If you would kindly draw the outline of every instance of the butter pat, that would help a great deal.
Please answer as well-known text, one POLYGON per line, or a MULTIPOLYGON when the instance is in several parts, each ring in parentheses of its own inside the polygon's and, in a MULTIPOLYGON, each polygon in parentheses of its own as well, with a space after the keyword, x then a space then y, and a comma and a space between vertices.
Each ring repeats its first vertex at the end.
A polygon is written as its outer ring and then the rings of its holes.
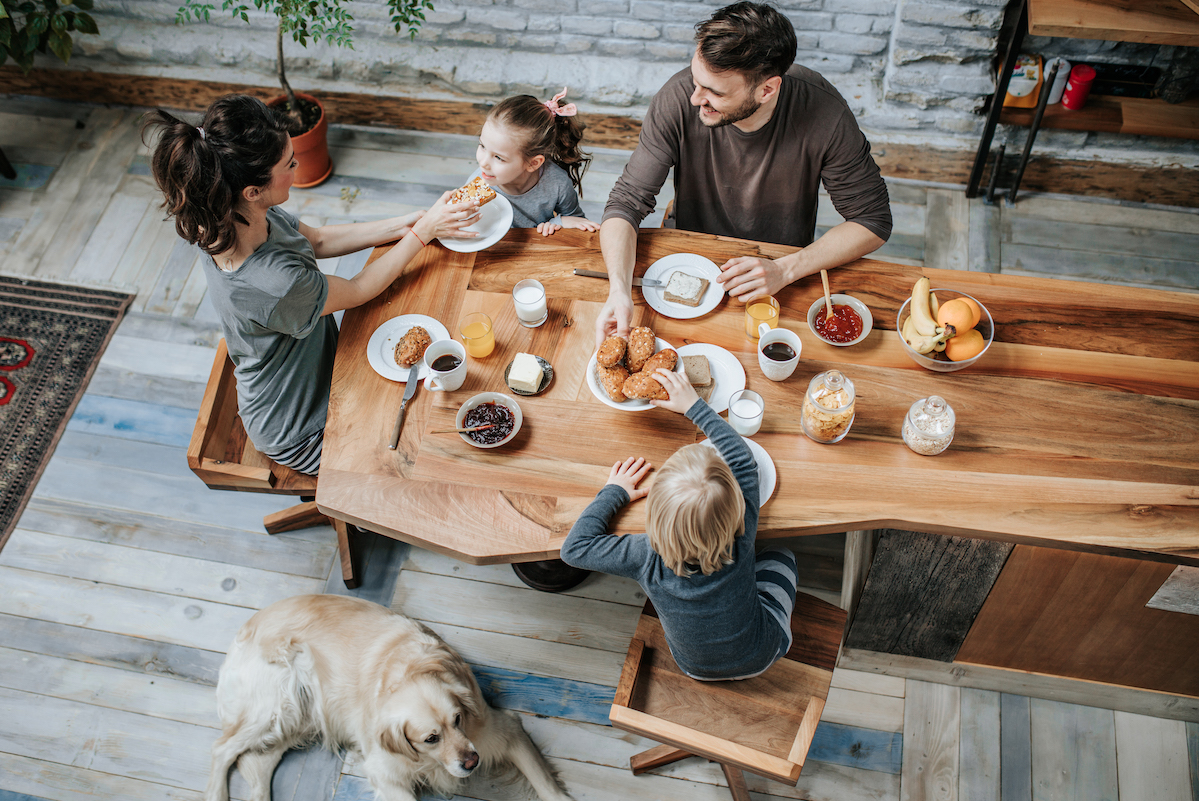
POLYGON ((535 393, 539 389, 542 379, 542 368, 536 357, 530 354, 521 352, 516 355, 508 375, 507 383, 512 389, 524 392, 535 393))

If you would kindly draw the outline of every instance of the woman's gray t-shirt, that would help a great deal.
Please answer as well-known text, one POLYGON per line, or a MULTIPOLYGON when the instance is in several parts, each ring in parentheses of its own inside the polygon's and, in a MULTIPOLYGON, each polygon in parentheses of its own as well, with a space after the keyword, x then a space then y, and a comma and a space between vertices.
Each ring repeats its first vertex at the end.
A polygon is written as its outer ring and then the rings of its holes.
POLYGON ((262 453, 277 453, 294 447, 320 431, 325 424, 338 331, 333 315, 321 316, 328 293, 328 281, 318 268, 312 245, 298 230, 299 219, 275 206, 267 212, 269 239, 257 249, 234 272, 221 271, 210 257, 203 260, 210 298, 221 319, 222 328, 235 369, 239 411, 250 440, 262 453))

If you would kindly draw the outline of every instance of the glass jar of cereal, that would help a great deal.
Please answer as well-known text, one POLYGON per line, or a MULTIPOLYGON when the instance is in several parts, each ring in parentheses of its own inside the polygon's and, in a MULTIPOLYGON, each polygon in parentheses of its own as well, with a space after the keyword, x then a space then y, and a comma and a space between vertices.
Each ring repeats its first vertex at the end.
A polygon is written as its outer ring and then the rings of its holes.
POLYGON ((811 379, 804 400, 801 417, 802 430, 810 439, 821 443, 836 443, 845 437, 853 421, 855 412, 855 389, 850 379, 837 370, 831 370, 815 376, 811 379))
POLYGON ((955 415, 953 410, 945 400, 938 396, 934 395, 927 398, 918 400, 912 404, 903 422, 902 433, 903 440, 912 451, 923 455, 936 455, 947 449, 953 439, 955 426, 955 415))

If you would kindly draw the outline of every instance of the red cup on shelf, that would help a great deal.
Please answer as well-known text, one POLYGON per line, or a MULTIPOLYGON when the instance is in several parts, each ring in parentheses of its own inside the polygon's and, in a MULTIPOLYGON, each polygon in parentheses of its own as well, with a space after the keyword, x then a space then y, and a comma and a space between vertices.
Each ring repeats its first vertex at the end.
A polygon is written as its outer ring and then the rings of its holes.
POLYGON ((1091 67, 1085 64, 1080 64, 1073 67, 1061 99, 1062 104, 1066 109, 1079 110, 1084 106, 1097 72, 1091 67))

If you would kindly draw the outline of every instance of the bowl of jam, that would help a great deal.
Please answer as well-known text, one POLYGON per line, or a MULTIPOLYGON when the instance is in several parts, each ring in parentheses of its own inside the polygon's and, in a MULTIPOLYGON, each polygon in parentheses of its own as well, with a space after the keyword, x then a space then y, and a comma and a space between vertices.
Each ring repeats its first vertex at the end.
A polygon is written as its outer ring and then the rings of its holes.
POLYGON ((862 341, 872 331, 873 319, 870 310, 862 301, 845 294, 835 293, 830 295, 835 317, 829 320, 823 295, 808 310, 807 320, 810 330, 826 343, 840 347, 850 346, 862 341))
POLYGON ((513 439, 519 431, 523 420, 521 410, 515 399, 505 394, 494 392, 484 392, 472 397, 461 406, 456 416, 456 428, 470 428, 478 426, 490 426, 476 431, 460 432, 462 439, 473 446, 481 448, 494 448, 505 444, 513 439))

